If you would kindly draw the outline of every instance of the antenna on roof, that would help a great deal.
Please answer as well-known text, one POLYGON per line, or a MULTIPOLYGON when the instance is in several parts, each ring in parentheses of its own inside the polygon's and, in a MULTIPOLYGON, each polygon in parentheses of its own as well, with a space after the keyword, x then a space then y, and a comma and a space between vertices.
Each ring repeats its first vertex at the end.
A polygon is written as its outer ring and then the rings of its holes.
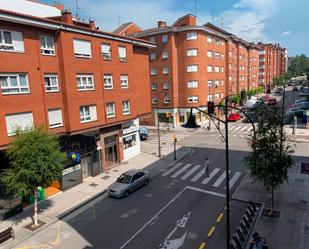
POLYGON ((197 15, 197 0, 195 0, 195 9, 194 14, 196 18, 197 15))

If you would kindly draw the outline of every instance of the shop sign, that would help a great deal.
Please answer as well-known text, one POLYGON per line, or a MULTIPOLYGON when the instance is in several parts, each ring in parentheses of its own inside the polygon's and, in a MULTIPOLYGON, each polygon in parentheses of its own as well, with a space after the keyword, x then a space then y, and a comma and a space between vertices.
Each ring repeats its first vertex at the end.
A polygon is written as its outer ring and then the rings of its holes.
POLYGON ((128 134, 133 132, 137 132, 139 129, 139 125, 137 121, 138 120, 134 120, 134 121, 129 123, 129 125, 128 127, 128 123, 124 124, 123 125, 123 135, 128 134))
POLYGON ((81 165, 79 164, 74 166, 73 166, 63 170, 62 172, 62 176, 64 176, 68 174, 72 173, 76 171, 81 170, 81 165))

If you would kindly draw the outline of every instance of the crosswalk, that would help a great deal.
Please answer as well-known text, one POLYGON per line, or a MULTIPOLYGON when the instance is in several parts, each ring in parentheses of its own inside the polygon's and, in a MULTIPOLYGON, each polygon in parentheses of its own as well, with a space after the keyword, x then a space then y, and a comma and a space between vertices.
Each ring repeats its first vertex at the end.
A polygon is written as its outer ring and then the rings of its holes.
POLYGON ((243 133, 248 133, 252 131, 253 129, 252 124, 250 123, 246 124, 237 124, 229 125, 228 130, 234 133, 234 132, 243 133))
MULTIPOLYGON (((174 134, 168 133, 161 136, 160 137, 160 144, 165 145, 163 144, 167 144, 172 145, 174 142, 172 135, 174 134)), ((147 143, 152 144, 158 144, 158 138, 159 137, 155 136, 148 139, 147 143)), ((191 134, 177 134, 176 137, 178 142, 186 137, 190 135, 191 134)))
MULTIPOLYGON (((190 163, 186 163, 178 162, 173 166, 162 174, 163 177, 170 177, 174 179, 186 180, 190 180, 190 182, 199 183, 206 185, 208 184, 216 188, 223 186, 226 178, 226 170, 219 168, 212 168, 208 177, 206 174, 204 166, 197 164, 194 165, 190 163)), ((242 173, 238 171, 234 172, 233 173, 230 169, 229 174, 229 188, 231 189, 237 182, 241 178, 242 173)))

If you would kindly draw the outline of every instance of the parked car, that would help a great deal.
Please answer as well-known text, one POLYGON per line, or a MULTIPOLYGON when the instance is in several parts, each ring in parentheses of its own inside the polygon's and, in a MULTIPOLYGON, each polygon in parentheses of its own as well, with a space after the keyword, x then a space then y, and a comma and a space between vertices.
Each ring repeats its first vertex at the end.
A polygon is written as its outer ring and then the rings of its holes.
POLYGON ((286 116, 290 117, 290 116, 294 115, 294 111, 295 112, 295 116, 298 118, 303 118, 303 115, 304 117, 306 111, 302 109, 293 107, 291 108, 289 108, 286 114, 286 116))
POLYGON ((230 115, 229 113, 227 120, 230 122, 235 122, 241 119, 241 115, 237 113, 231 113, 230 115))
POLYGON ((300 103, 307 102, 309 101, 305 98, 303 99, 299 99, 295 101, 295 103, 296 105, 300 103))
POLYGON ((139 170, 133 169, 124 173, 118 177, 116 181, 107 188, 107 192, 109 196, 120 198, 121 197, 128 197, 130 193, 144 185, 148 185, 150 178, 149 172, 145 170, 139 170))
POLYGON ((298 91, 299 90, 297 86, 294 86, 292 89, 292 91, 298 91))
POLYGON ((301 91, 299 94, 299 96, 304 96, 302 97, 309 96, 309 92, 307 91, 308 92, 301 91))
POLYGON ((268 103, 268 105, 276 105, 277 103, 277 102, 276 98, 269 98, 268 103))
POLYGON ((147 140, 149 137, 149 130, 145 127, 141 127, 139 128, 139 132, 140 140, 142 141, 147 140))

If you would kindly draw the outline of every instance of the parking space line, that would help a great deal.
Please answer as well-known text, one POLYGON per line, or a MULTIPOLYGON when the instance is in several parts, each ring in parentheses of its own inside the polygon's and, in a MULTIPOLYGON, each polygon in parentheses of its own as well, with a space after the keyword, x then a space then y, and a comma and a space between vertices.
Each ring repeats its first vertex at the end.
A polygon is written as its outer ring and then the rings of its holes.
POLYGON ((221 212, 216 221, 218 224, 221 220, 224 214, 222 213, 221 212))
POLYGON ((204 241, 199 247, 199 249, 204 249, 204 248, 206 244, 204 241))
POLYGON ((215 226, 212 226, 212 227, 209 231, 207 235, 209 237, 211 237, 215 229, 215 226))

